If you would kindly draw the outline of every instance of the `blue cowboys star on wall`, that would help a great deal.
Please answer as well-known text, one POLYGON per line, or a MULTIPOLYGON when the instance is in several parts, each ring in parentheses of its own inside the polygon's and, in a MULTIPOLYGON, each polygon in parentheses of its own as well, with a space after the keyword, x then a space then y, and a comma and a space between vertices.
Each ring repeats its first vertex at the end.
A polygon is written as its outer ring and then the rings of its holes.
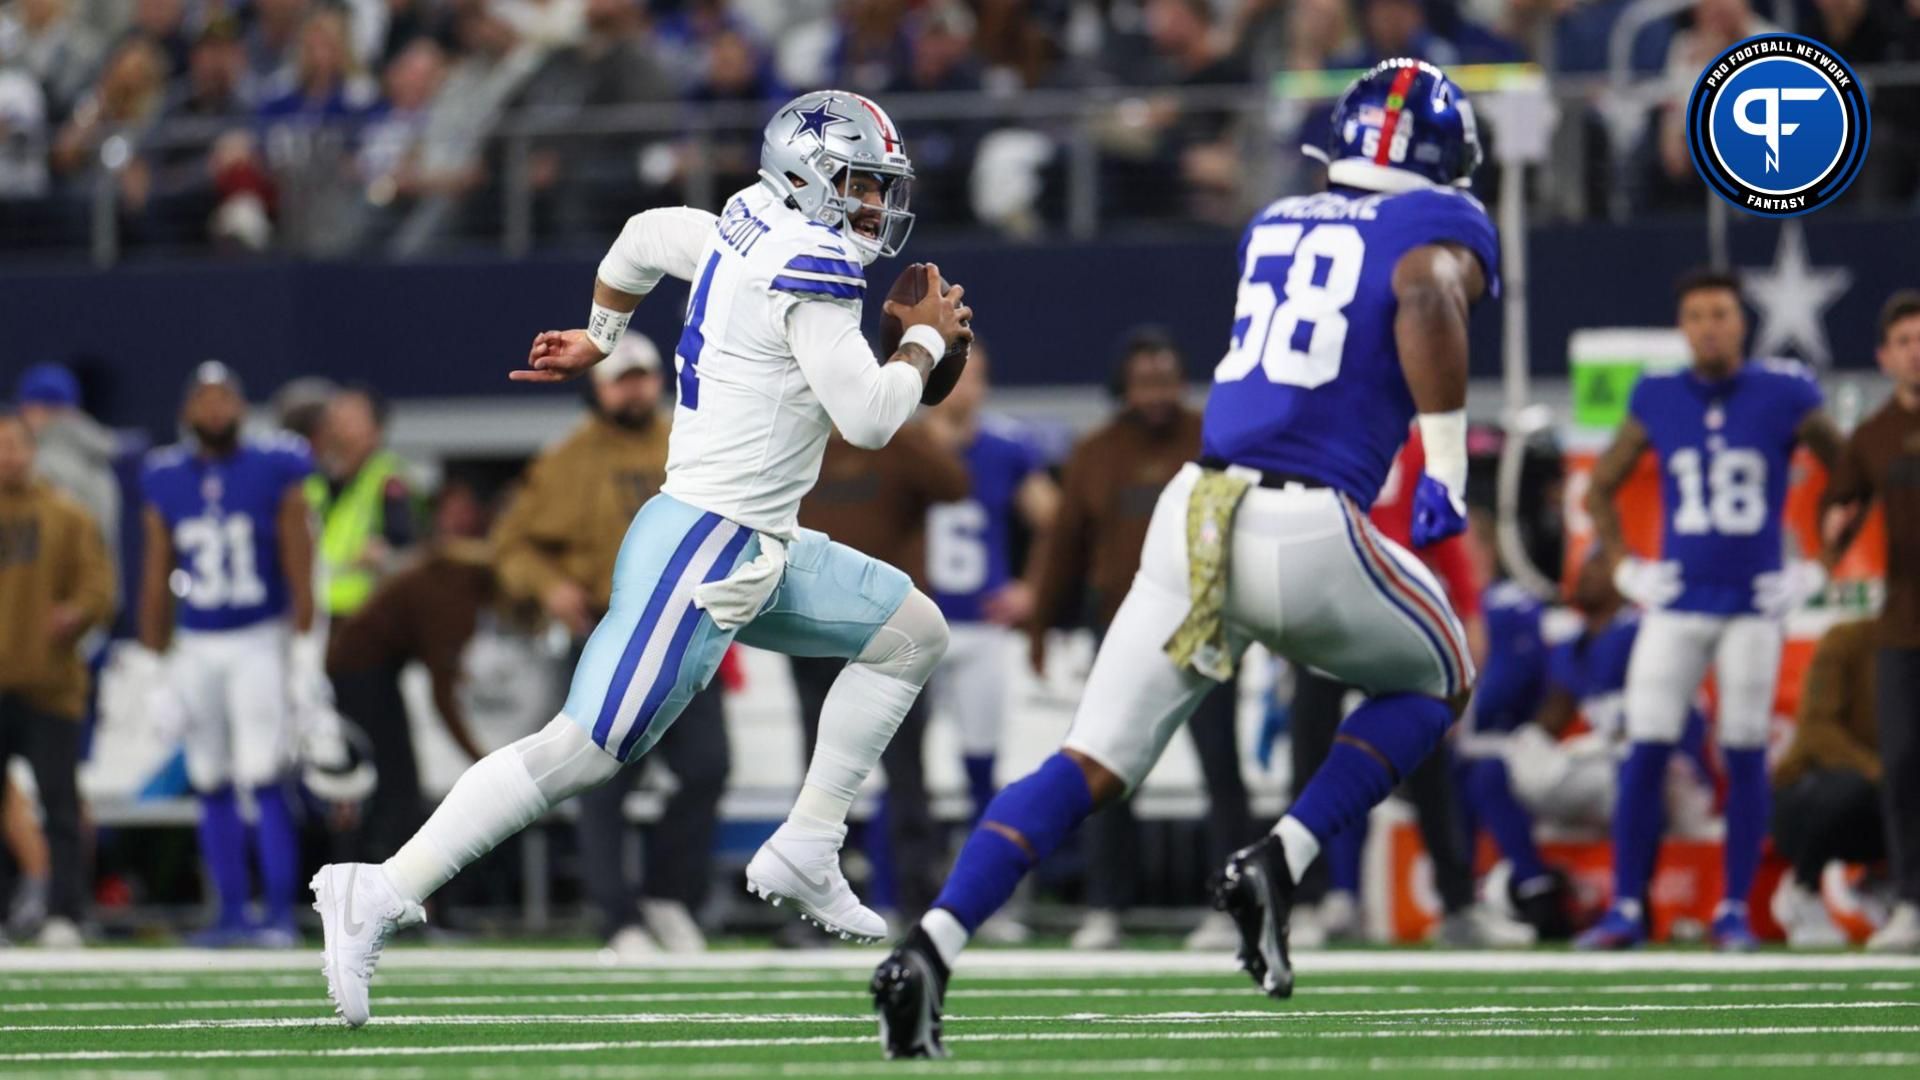
POLYGON ((851 122, 851 118, 836 114, 831 111, 832 98, 824 100, 813 109, 795 111, 800 123, 791 137, 796 138, 803 134, 811 134, 817 139, 824 141, 825 128, 835 124, 851 122))

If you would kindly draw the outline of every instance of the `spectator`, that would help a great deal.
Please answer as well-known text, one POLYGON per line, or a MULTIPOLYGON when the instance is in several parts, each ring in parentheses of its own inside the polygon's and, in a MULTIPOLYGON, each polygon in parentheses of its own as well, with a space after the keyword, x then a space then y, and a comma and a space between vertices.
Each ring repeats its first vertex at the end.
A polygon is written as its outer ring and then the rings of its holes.
MULTIPOLYGON (((553 197, 553 214, 563 234, 599 234, 618 229, 636 205, 655 205, 668 199, 659 189, 673 176, 671 140, 656 134, 629 138, 600 136, 543 140, 535 148, 532 173, 537 188, 553 197)), ((587 0, 586 19, 590 33, 579 46, 552 54, 527 89, 521 104, 533 109, 556 110, 674 101, 680 93, 638 7, 627 0, 587 0)))
POLYGON ((868 94, 878 94, 911 67, 911 50, 901 17, 906 4, 899 0, 850 0, 842 6, 840 39, 834 50, 832 66, 837 84, 853 91, 868 94))
POLYGON ((417 534, 414 499, 404 474, 406 462, 384 447, 387 412, 384 400, 372 389, 363 386, 344 389, 329 402, 314 449, 318 470, 306 479, 306 495, 319 520, 318 552, 327 582, 320 607, 329 617, 342 618, 356 613, 368 601, 379 578, 392 568, 397 553, 413 544, 417 534))
POLYGON ((1673 36, 1664 66, 1667 100, 1660 106, 1656 131, 1657 167, 1646 201, 1663 208, 1697 208, 1702 187, 1687 150, 1685 104, 1702 70, 1718 54, 1740 40, 1757 34, 1777 32, 1780 28, 1754 14, 1748 0, 1696 0, 1692 27, 1673 36))
MULTIPOLYGON (((55 140, 51 160, 56 172, 71 179, 88 175, 100 164, 100 151, 110 138, 121 135, 136 146, 159 118, 165 105, 166 59, 154 45, 141 38, 131 38, 118 47, 109 60, 95 89, 81 102, 55 140)), ((135 210, 145 205, 148 175, 136 158, 120 174, 120 192, 127 203, 135 210)))
POLYGON ((4 228, 16 214, 22 217, 32 212, 30 201, 43 199, 49 192, 47 116, 47 104, 39 84, 24 70, 0 68, 0 226, 11 236, 19 236, 25 229, 4 228))
POLYGON ((444 84, 447 70, 445 52, 431 39, 419 37, 390 61, 383 76, 386 108, 364 130, 357 162, 369 206, 386 208, 398 198, 409 196, 416 190, 415 177, 421 142, 432 105, 444 84))
POLYGON ((17 383, 16 394, 20 417, 34 434, 36 445, 35 464, 38 475, 81 504, 98 527, 116 588, 119 580, 121 493, 113 465, 117 444, 114 434, 80 409, 79 383, 69 369, 53 362, 30 366, 17 383))
POLYGON ((222 18, 210 22, 195 41, 188 57, 186 76, 172 94, 166 110, 167 117, 218 121, 240 121, 252 115, 247 89, 246 52, 240 39, 237 24, 230 19, 222 18))
POLYGON ((433 0, 385 0, 385 21, 380 49, 364 57, 370 64, 377 60, 384 68, 416 41, 430 40, 443 46, 453 38, 450 7, 433 0))
MULTIPOLYGON (((609 610, 615 560, 631 519, 663 483, 670 423, 661 415, 662 367, 658 351, 639 331, 627 331, 612 354, 592 370, 589 414, 567 438, 545 450, 528 471, 526 483, 494 531, 498 575, 509 599, 536 604, 572 638, 572 663, 577 663, 591 629, 609 610)), ((579 836, 590 895, 599 913, 608 949, 616 959, 630 960, 664 947, 674 952, 702 950, 706 943, 695 918, 709 891, 718 806, 730 767, 730 751, 718 684, 696 694, 647 759, 665 762, 678 784, 650 835, 639 897, 624 873, 625 799, 643 769, 630 768, 579 798, 579 836)))
POLYGON ((1920 952, 1920 485, 1912 481, 1920 472, 1920 291, 1902 290, 1889 298, 1880 317, 1877 361, 1894 386, 1888 401, 1853 432, 1829 486, 1824 528, 1831 556, 1847 547, 1864 520, 1868 505, 1878 499, 1885 514, 1886 599, 1879 619, 1876 692, 1880 752, 1886 778, 1882 786, 1887 835, 1899 903, 1890 921, 1868 943, 1873 951, 1920 952))
MULTIPOLYGON (((695 102, 773 105, 789 95, 775 75, 771 63, 740 29, 729 26, 719 31, 707 42, 704 67, 688 96, 695 102)), ((763 128, 758 124, 725 127, 682 150, 681 170, 691 172, 696 162, 713 174, 714 193, 722 198, 757 181, 763 128)))
POLYGON ((416 254, 431 247, 459 224, 465 196, 487 180, 482 161, 486 137, 545 57, 543 49, 520 42, 510 26, 480 7, 467 7, 457 18, 458 57, 428 111, 413 177, 416 194, 413 205, 389 246, 396 255, 416 254))
POLYGON ((97 31, 74 13, 71 0, 20 0, 9 9, 0 10, 0 68, 17 65, 35 78, 46 94, 46 111, 56 120, 65 118, 91 84, 106 53, 106 44, 97 31))
POLYGON ((1835 924, 1820 895, 1824 867, 1836 860, 1871 864, 1887 857, 1881 806, 1882 765, 1878 749, 1874 698, 1876 630, 1870 619, 1838 624, 1821 637, 1805 679, 1791 745, 1772 771, 1775 796, 1771 828, 1777 850, 1792 863, 1792 872, 1781 880, 1770 907, 1792 947, 1836 947, 1848 944, 1847 935, 1835 924))
POLYGON ((1444 67, 1461 62, 1459 51, 1454 44, 1434 33, 1428 22, 1423 0, 1360 0, 1359 41, 1350 49, 1337 55, 1329 65, 1335 68, 1370 68, 1384 60, 1397 57, 1410 57, 1427 61, 1444 67))
MULTIPOLYGON (((980 65, 973 57, 975 18, 960 0, 946 0, 909 17, 910 62, 885 89, 888 95, 919 93, 978 93, 983 85, 980 65)), ((967 119, 952 119, 919 127, 910 146, 915 170, 914 186, 919 217, 931 223, 964 220, 969 169, 986 128, 984 122, 967 119)))
MULTIPOLYGON (((931 506, 967 496, 970 475, 959 455, 938 443, 924 422, 909 422, 881 450, 858 450, 836 432, 829 437, 817 482, 800 505, 799 524, 909 573, 923 593, 933 591, 927 581, 927 519, 931 506)), ((869 838, 869 851, 880 857, 870 898, 876 908, 892 908, 909 922, 924 913, 938 891, 941 851, 925 783, 923 746, 930 701, 921 693, 909 709, 882 756, 887 785, 882 811, 872 823, 881 836, 869 838)), ((828 693, 848 661, 840 657, 788 657, 800 706, 807 756, 813 754, 828 693)))
POLYGON ((250 6, 251 18, 245 40, 250 78, 255 96, 264 99, 284 94, 294 86, 292 63, 299 35, 310 11, 309 0, 254 0, 250 6))
POLYGON ((402 670, 411 662, 423 664, 430 678, 434 705, 447 732, 462 751, 477 761, 485 752, 472 735, 460 693, 463 654, 498 594, 489 548, 479 540, 486 532, 485 512, 471 488, 449 482, 436 497, 434 542, 421 560, 382 582, 359 612, 330 628, 327 667, 339 713, 366 734, 377 782, 360 815, 356 859, 377 862, 389 857, 427 818, 408 711, 401 689, 402 670))
POLYGON ((127 36, 142 38, 157 47, 165 58, 169 80, 186 73, 193 38, 188 29, 186 0, 133 0, 132 21, 127 36))
MULTIPOLYGON (((1240 209, 1235 198, 1244 169, 1234 142, 1234 111, 1220 106, 1184 106, 1179 98, 1167 94, 1126 101, 1112 116, 1105 131, 1109 159, 1107 188, 1126 213, 1146 217, 1164 216, 1167 208, 1186 200, 1188 213, 1210 220, 1239 219, 1240 209)), ((1144 14, 1153 56, 1143 76, 1153 81, 1191 90, 1245 86, 1252 78, 1243 58, 1231 53, 1214 22, 1210 0, 1149 0, 1144 14)))
POLYGON ((523 41, 548 49, 561 49, 579 45, 586 35, 586 0, 489 0, 489 8, 523 41))
MULTIPOLYGON (((1848 196, 1860 201, 1888 204, 1910 203, 1920 190, 1920 85, 1903 80, 1891 85, 1869 84, 1868 91, 1872 123, 1872 148, 1848 196)), ((1905 0, 1814 0, 1815 22, 1809 32, 1856 68, 1892 63, 1920 63, 1920 2, 1905 6, 1905 0)))
POLYGON ((363 115, 376 101, 376 88, 356 70, 349 44, 346 18, 336 10, 322 10, 309 17, 301 29, 296 53, 293 86, 284 93, 268 98, 259 109, 261 117, 268 120, 338 121, 363 115))
POLYGON ((76 647, 82 636, 111 617, 116 592, 97 527, 78 504, 34 476, 35 445, 30 429, 17 413, 0 413, 0 609, 8 613, 0 633, 0 771, 15 756, 29 763, 39 792, 51 862, 47 920, 40 930, 40 944, 58 947, 78 947, 86 884, 76 775, 81 741, 81 720, 90 678, 76 647))
MULTIPOLYGON (((1104 633, 1132 582, 1154 506, 1164 485, 1200 451, 1201 415, 1183 404, 1186 387, 1181 355, 1170 339, 1155 330, 1141 328, 1128 337, 1109 384, 1120 407, 1113 419, 1078 442, 1063 469, 1060 503, 1034 590, 1034 614, 1028 625, 1030 661, 1035 672, 1044 674, 1048 628, 1080 622, 1076 606, 1089 609, 1096 632, 1104 633)), ((1187 726, 1199 757, 1209 800, 1207 827, 1208 858, 1222 862, 1252 833, 1234 728, 1234 686, 1226 682, 1204 696, 1187 726)), ((1072 940, 1075 948, 1114 948, 1121 942, 1121 914, 1129 903, 1139 830, 1128 802, 1119 800, 1089 820, 1088 913, 1072 940)), ((1232 927, 1208 918, 1189 940, 1195 946, 1215 946, 1232 927)))

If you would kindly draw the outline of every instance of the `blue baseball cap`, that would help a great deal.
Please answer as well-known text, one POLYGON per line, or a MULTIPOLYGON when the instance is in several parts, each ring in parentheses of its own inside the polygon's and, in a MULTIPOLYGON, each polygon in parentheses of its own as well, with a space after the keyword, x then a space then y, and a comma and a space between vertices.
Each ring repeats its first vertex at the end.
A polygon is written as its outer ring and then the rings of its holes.
POLYGON ((35 404, 76 407, 80 404, 80 389, 77 379, 70 369, 58 363, 46 362, 29 367, 21 376, 16 385, 15 395, 18 404, 35 404))

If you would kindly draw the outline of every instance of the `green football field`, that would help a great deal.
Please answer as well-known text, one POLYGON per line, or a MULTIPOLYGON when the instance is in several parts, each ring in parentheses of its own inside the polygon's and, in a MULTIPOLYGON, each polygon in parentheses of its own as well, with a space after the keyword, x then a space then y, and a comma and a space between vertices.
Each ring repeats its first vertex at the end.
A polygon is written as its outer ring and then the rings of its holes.
POLYGON ((1494 1072, 1531 1076, 1568 1072, 1633 1075, 1920 1073, 1920 960, 1843 955, 1719 957, 1694 951, 1593 957, 1562 953, 1326 952, 1301 956, 1297 997, 1277 1004, 1256 995, 1225 957, 1166 952, 979 951, 965 959, 948 1003, 949 1062, 895 1063, 881 1060, 863 983, 878 951, 845 949, 801 954, 733 950, 647 968, 603 968, 585 951, 394 948, 382 964, 370 1026, 348 1032, 331 1015, 320 983, 318 954, 217 954, 137 949, 49 955, 19 948, 0 954, 0 1071, 74 1076, 445 1077, 825 1078, 931 1074, 975 1077, 1220 1077, 1292 1072, 1421 1075, 1494 1072))

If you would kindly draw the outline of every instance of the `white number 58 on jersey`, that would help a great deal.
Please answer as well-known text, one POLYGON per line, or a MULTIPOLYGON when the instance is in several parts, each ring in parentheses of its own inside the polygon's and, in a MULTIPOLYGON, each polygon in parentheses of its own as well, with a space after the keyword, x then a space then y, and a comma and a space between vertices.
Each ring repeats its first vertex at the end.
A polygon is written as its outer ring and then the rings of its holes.
POLYGON ((1310 228, 1296 222, 1255 226, 1248 240, 1235 314, 1236 333, 1231 348, 1215 369, 1215 382, 1239 381, 1259 367, 1269 382, 1311 388, 1331 381, 1338 375, 1349 326, 1343 309, 1355 298, 1365 254, 1364 238, 1349 224, 1325 223, 1310 228), (1322 258, 1328 262, 1323 279, 1316 283, 1322 258))

